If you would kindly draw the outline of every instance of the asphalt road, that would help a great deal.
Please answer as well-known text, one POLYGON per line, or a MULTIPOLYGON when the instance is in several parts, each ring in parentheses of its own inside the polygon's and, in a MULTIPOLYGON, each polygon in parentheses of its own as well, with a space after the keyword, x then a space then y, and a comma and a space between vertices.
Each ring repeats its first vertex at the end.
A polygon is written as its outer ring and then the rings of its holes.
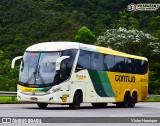
MULTIPOLYGON (((59 119, 69 117, 75 118, 73 117, 84 117, 81 119, 97 119, 93 117, 113 117, 111 119, 115 120, 115 125, 117 125, 116 122, 116 120, 120 119, 126 119, 120 117, 130 117, 134 119, 142 118, 149 119, 154 117, 158 118, 158 122, 160 122, 160 106, 160 102, 149 102, 151 103, 146 102, 144 103, 137 103, 135 107, 133 108, 115 108, 117 107, 113 104, 107 104, 109 105, 105 108, 94 108, 89 104, 81 104, 81 108, 77 110, 72 110, 66 105, 67 106, 57 105, 50 105, 45 109, 39 109, 37 105, 35 104, 0 104, 0 117, 22 117, 36 117, 34 118, 43 117, 53 117, 62 117, 59 119)), ((160 125, 160 123, 158 125, 157 123, 155 124, 149 123, 151 124, 145 123, 146 124, 140 123, 137 124, 152 126, 151 125, 157 126, 160 125)), ((78 124, 81 126, 90 126, 89 123, 85 123, 83 124, 78 124)), ((128 124, 126 125, 128 126, 134 126, 132 125, 136 123, 128 124)), ((60 125, 70 125, 67 123, 64 124, 64 123, 60 125)), ((97 124, 95 125, 104 125, 101 123, 97 124)), ((113 124, 112 123, 108 123, 106 124, 110 124, 113 126, 113 124)), ((121 125, 123 124, 118 124, 118 126, 121 125)), ((87 120, 91 122, 93 121, 89 120, 87 120)), ((95 124, 94 120, 93 123, 95 124)), ((103 118, 101 118, 103 120, 104 122, 103 118)), ((59 124, 60 123, 56 124, 59 125, 59 124)))

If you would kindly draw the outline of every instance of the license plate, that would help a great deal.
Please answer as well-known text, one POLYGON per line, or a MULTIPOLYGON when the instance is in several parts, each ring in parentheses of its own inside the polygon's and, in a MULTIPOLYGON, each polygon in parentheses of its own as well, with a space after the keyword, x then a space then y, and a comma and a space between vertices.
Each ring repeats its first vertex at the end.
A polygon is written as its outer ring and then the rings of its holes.
POLYGON ((37 101, 39 99, 35 97, 30 97, 30 100, 37 101))

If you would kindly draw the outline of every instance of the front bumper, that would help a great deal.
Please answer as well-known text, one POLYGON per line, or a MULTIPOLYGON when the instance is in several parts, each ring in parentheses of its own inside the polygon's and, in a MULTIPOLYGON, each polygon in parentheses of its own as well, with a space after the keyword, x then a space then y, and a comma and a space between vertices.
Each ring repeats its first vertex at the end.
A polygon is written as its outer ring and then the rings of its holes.
POLYGON ((46 94, 48 93, 40 94, 36 94, 28 93, 20 91, 17 91, 17 97, 18 101, 24 102, 28 102, 41 103, 59 103, 59 98, 58 93, 46 94))

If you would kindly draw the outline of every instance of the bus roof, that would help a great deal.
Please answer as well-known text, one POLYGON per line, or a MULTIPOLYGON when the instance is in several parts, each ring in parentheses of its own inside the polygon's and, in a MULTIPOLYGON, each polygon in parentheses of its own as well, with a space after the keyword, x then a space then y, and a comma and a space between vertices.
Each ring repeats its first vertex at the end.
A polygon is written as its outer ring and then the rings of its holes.
POLYGON ((110 54, 114 55, 121 56, 125 57, 139 59, 148 61, 147 60, 147 58, 139 56, 133 55, 132 55, 118 51, 113 50, 109 48, 102 47, 93 45, 85 44, 80 43, 76 42, 62 42, 64 41, 60 42, 60 41, 58 42, 45 42, 33 45, 27 48, 26 51, 34 51, 38 52, 43 51, 59 51, 69 49, 79 49, 91 51, 95 52, 99 52, 105 54, 110 54))

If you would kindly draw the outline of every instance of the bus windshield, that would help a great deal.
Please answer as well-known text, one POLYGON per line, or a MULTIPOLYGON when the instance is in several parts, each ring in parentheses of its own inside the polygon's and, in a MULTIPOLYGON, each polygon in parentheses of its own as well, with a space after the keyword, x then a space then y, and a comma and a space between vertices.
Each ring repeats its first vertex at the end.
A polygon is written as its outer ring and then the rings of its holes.
POLYGON ((52 53, 44 52, 25 52, 20 66, 19 78, 19 82, 21 83, 28 84, 34 85, 32 84, 40 85, 44 85, 52 83, 54 83, 54 79, 56 74, 55 64, 57 59, 61 56, 62 52, 50 52, 52 53))

